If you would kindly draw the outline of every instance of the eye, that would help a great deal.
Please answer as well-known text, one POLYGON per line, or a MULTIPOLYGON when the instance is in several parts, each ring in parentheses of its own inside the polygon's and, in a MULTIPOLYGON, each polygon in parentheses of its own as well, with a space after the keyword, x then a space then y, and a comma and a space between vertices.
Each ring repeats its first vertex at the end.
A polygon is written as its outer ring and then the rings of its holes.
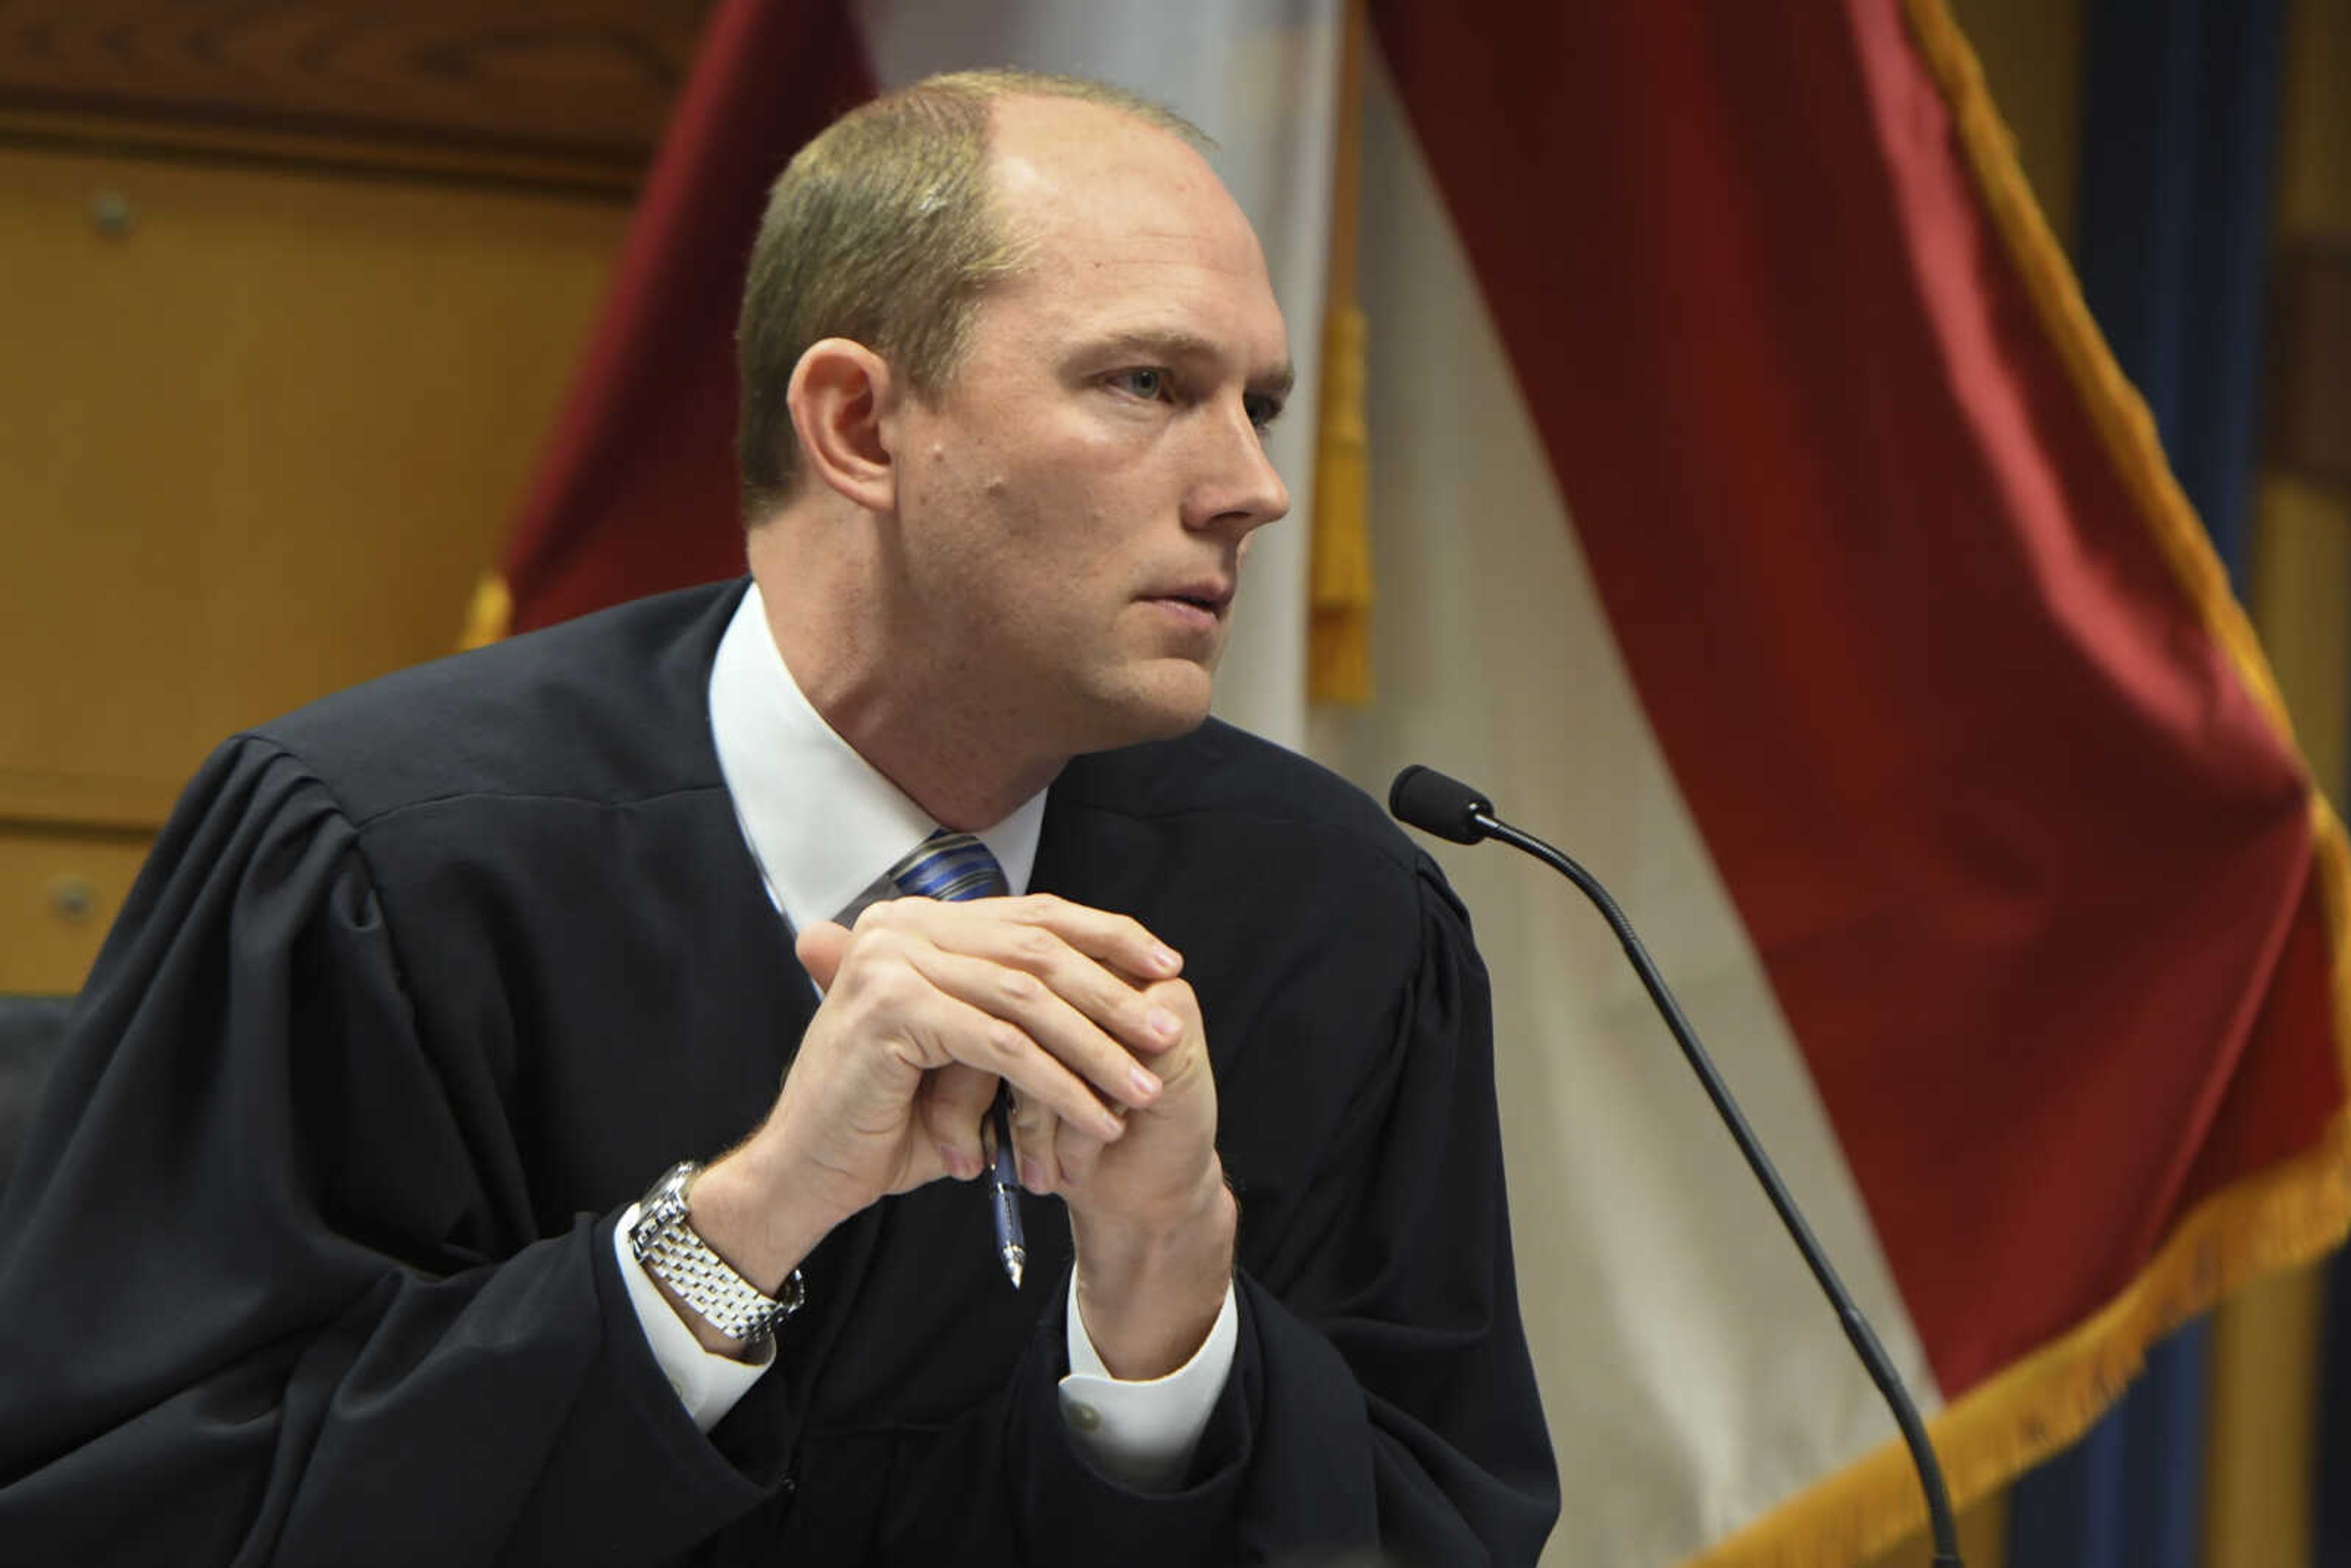
POLYGON ((1253 425, 1260 432, 1267 430, 1280 416, 1283 408, 1283 402, 1275 396, 1251 395, 1244 399, 1244 406, 1253 425))
POLYGON ((1166 369, 1156 367, 1140 367, 1119 371, 1106 379, 1109 384, 1141 400, 1150 402, 1159 401, 1169 394, 1173 388, 1173 376, 1166 369))

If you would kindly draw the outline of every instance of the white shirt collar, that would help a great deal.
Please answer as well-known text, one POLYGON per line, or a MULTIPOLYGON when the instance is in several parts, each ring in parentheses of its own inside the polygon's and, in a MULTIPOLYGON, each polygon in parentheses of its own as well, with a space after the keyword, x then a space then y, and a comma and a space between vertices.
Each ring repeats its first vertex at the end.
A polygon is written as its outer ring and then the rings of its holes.
MULTIPOLYGON (((750 584, 717 649, 709 682, 710 721, 721 772, 770 897, 795 930, 837 916, 938 825, 829 726, 801 692, 774 643, 757 582, 750 584)), ((1033 869, 1047 795, 1040 790, 996 824, 977 833, 1001 865, 1011 890, 1025 893, 1033 869)))

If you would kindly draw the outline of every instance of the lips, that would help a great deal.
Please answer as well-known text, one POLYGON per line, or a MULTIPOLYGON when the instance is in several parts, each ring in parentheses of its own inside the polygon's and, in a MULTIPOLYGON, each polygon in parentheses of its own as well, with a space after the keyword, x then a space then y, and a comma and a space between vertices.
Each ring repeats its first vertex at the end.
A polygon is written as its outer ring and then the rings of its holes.
POLYGON ((1229 579, 1206 579, 1147 591, 1142 598, 1170 601, 1189 605, 1221 618, 1228 608, 1235 591, 1235 585, 1229 579))

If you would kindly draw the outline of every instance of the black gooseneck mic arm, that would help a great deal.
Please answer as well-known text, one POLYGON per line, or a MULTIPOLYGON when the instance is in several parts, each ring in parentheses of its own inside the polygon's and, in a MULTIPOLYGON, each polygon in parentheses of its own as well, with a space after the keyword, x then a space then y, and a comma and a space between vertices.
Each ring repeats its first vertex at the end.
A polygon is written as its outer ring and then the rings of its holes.
POLYGON ((1648 993, 1834 1311, 1850 1343, 1891 1410, 1912 1458, 1928 1505, 1937 1568, 1963 1568, 1945 1482, 1917 1409, 1868 1322, 1847 1291, 1625 916, 1606 890, 1580 864, 1550 844, 1495 818, 1489 800, 1472 787, 1416 764, 1400 771, 1390 789, 1389 809, 1401 821, 1465 845, 1490 838, 1509 843, 1554 868, 1577 885, 1606 918, 1648 993))

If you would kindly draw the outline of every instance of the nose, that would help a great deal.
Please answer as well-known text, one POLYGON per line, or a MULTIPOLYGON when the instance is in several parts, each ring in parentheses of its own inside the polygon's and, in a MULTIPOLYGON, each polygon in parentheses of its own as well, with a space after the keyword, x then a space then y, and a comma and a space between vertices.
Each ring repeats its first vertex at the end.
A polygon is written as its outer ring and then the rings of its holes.
POLYGON ((1228 404, 1220 401, 1204 425, 1197 478, 1189 489, 1183 510, 1186 528, 1221 533, 1236 541, 1288 513, 1290 503, 1289 489, 1265 450, 1263 434, 1237 396, 1228 404))

